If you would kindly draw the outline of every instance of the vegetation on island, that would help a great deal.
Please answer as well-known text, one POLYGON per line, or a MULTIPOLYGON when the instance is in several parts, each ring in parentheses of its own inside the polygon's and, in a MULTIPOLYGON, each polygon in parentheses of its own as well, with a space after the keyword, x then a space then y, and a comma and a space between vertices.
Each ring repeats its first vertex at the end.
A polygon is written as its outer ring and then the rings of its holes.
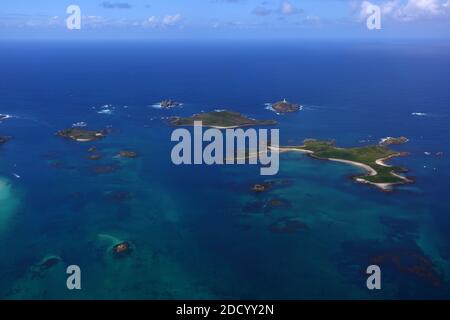
POLYGON ((320 159, 333 159, 350 161, 366 165, 376 171, 376 175, 367 175, 356 177, 372 183, 390 184, 405 183, 405 179, 398 176, 396 174, 407 172, 407 170, 401 167, 395 166, 387 166, 377 163, 378 160, 388 159, 392 157, 405 155, 404 153, 400 153, 381 145, 373 145, 361 147, 347 148, 337 148, 334 141, 321 141, 309 139, 304 141, 304 145, 299 147, 293 147, 291 148, 312 152, 310 155, 315 158, 320 159))
POLYGON ((195 121, 201 121, 203 126, 208 127, 212 127, 227 128, 249 126, 256 126, 275 125, 277 122, 274 120, 257 120, 249 118, 237 112, 230 111, 224 110, 216 111, 194 115, 190 117, 175 117, 169 120, 170 124, 177 126, 193 126, 195 121))
POLYGON ((96 131, 82 129, 80 128, 70 128, 68 129, 61 130, 57 132, 57 135, 61 137, 71 139, 80 142, 88 142, 98 140, 106 136, 108 131, 104 130, 96 131))

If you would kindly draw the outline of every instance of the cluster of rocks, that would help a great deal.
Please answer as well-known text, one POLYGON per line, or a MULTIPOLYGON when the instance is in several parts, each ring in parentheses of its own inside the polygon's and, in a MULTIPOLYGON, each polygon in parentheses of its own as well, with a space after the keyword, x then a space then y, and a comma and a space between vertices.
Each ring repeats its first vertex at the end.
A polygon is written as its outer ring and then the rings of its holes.
POLYGON ((396 138, 392 137, 388 137, 383 139, 382 138, 379 144, 383 146, 394 145, 398 145, 403 144, 409 141, 409 139, 403 136, 396 138))
POLYGON ((256 184, 252 186, 251 190, 255 193, 262 193, 266 192, 271 189, 272 185, 271 183, 262 183, 260 184, 256 184))
POLYGON ((160 102, 160 104, 161 108, 166 109, 168 109, 176 107, 180 105, 180 103, 175 101, 171 99, 167 99, 160 102))

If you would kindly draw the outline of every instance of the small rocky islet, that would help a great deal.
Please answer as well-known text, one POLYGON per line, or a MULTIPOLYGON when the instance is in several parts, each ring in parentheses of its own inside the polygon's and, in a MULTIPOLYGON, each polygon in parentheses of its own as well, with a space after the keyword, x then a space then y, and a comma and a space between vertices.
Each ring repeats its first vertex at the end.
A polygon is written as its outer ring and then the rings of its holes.
POLYGON ((169 109, 177 107, 181 105, 182 104, 174 100, 170 99, 165 99, 167 100, 162 100, 159 104, 162 109, 169 109))
POLYGON ((88 157, 89 160, 94 160, 92 161, 100 160, 102 157, 102 155, 97 153, 93 154, 90 154, 88 157))
POLYGON ((121 158, 134 158, 138 157, 138 153, 134 151, 124 150, 122 151, 120 151, 117 156, 121 158))
POLYGON ((82 129, 77 127, 73 127, 75 128, 64 129, 57 132, 56 135, 64 138, 74 140, 78 142, 89 142, 98 140, 103 138, 107 136, 108 132, 108 130, 90 130, 82 129))
POLYGON ((271 189, 272 185, 271 183, 260 183, 252 186, 251 190, 255 193, 263 193, 269 191, 271 189))
POLYGON ((265 193, 273 189, 274 188, 279 188, 288 187, 292 186, 293 182, 292 180, 285 179, 282 179, 278 180, 273 180, 255 183, 250 188, 251 192, 255 194, 260 194, 265 193))
POLYGON ((279 101, 271 105, 271 108, 278 113, 291 113, 299 111, 302 109, 302 106, 298 104, 288 102, 285 98, 283 101, 279 101))
POLYGON ((118 258, 125 257, 131 254, 132 250, 131 245, 129 242, 125 241, 118 244, 114 245, 112 251, 113 251, 113 255, 118 258))

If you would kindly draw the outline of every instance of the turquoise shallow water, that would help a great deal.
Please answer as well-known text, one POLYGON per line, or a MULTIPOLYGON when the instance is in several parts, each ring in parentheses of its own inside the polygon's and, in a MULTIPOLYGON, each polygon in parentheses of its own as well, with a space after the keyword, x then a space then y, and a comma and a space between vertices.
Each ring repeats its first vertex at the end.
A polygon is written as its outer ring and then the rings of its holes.
POLYGON ((286 45, 289 50, 279 51, 266 44, 229 45, 137 44, 32 44, 34 59, 29 59, 29 43, 2 43, 0 71, 4 80, 0 87, 0 112, 15 116, 0 123, 0 134, 13 137, 0 148, 0 239, 7 249, 0 251, 0 297, 10 299, 32 298, 45 299, 109 298, 116 299, 238 298, 279 299, 449 298, 450 207, 445 199, 449 189, 449 94, 446 88, 449 81, 450 62, 442 46, 422 52, 417 45, 384 45, 374 48, 359 44, 329 48, 321 45, 286 45), (282 144, 300 143, 304 138, 335 139, 341 146, 355 146, 378 142, 382 137, 405 135, 411 142, 395 149, 410 152, 408 157, 396 159, 391 163, 407 167, 417 181, 388 194, 353 182, 349 177, 362 172, 357 168, 337 163, 318 161, 297 153, 283 154, 279 175, 269 178, 260 176, 258 166, 175 166, 170 162, 171 129, 165 118, 228 107, 256 118, 278 120, 282 144), (111 134, 101 141, 84 144, 59 139, 54 132, 83 120, 92 129, 111 128, 111 134), (281 117, 265 109, 264 103, 285 98, 305 104, 304 111, 281 117), (364 269, 371 263, 381 264, 383 274, 383 289, 377 293, 366 290, 364 269), (66 290, 65 266, 77 264, 82 268, 82 291, 66 290), (168 111, 151 108, 155 102, 168 97, 183 101, 184 107, 168 111), (112 246, 127 240, 134 250, 127 258, 117 258, 112 255, 112 246), (251 185, 273 179, 276 186, 265 194, 255 195, 250 191, 251 185), (276 232, 280 226, 293 219, 304 227, 289 233, 276 232), (113 157, 122 149, 138 151, 139 158, 122 160, 113 157), (58 256, 61 260, 47 269, 36 267, 48 256, 58 256), (87 149, 94 144, 103 157, 97 161, 89 160, 87 149), (97 166, 111 166, 116 170, 105 174, 94 173, 97 166), (270 209, 266 204, 273 199, 282 200, 283 206, 270 209), (97 113, 104 104, 111 105, 112 114, 97 113), (412 112, 425 112, 428 116, 413 116, 412 112))

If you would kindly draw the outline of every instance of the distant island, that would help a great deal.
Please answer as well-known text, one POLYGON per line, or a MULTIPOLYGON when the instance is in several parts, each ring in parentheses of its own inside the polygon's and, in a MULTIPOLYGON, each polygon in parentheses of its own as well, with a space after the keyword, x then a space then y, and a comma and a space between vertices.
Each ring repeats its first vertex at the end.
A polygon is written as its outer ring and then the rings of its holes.
POLYGON ((274 120, 257 120, 249 118, 237 112, 230 111, 224 110, 219 110, 221 111, 216 111, 194 115, 190 117, 175 117, 170 119, 169 123, 175 126, 193 126, 195 121, 202 121, 202 126, 206 127, 210 127, 222 129, 229 128, 234 128, 246 126, 258 126, 275 125, 277 122, 274 120))
POLYGON ((57 135, 61 137, 71 139, 80 142, 88 142, 98 140, 106 136, 108 131, 104 130, 97 131, 87 130, 83 129, 75 127, 76 128, 71 128, 58 131, 57 135))
POLYGON ((279 113, 290 113, 299 111, 301 109, 301 105, 290 103, 285 99, 282 101, 280 101, 273 104, 271 106, 273 110, 279 113))
POLYGON ((175 101, 171 99, 167 99, 160 102, 160 104, 161 108, 166 109, 168 109, 176 107, 180 105, 180 103, 175 101))
POLYGON ((0 136, 0 145, 8 141, 10 138, 5 136, 0 136))
POLYGON ((413 181, 399 174, 407 172, 405 168, 385 164, 386 161, 394 157, 407 155, 405 153, 397 152, 390 149, 383 145, 373 145, 361 147, 347 148, 337 148, 334 141, 320 141, 312 139, 306 139, 303 146, 285 147, 280 147, 279 152, 298 151, 307 153, 312 157, 317 159, 328 160, 351 164, 363 168, 368 172, 366 175, 353 177, 357 182, 370 184, 375 186, 384 191, 392 191, 394 185, 412 183, 413 181))

